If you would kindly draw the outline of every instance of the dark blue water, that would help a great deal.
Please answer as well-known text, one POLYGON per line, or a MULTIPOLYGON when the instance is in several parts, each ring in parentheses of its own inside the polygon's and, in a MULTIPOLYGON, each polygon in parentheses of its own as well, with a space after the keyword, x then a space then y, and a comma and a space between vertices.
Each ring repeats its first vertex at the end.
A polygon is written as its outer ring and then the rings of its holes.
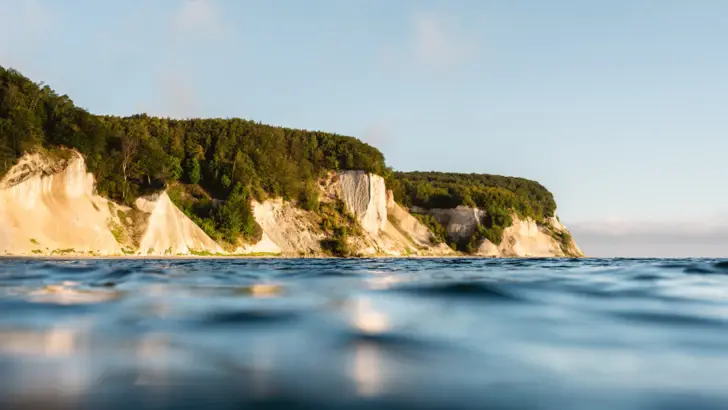
POLYGON ((0 408, 136 409, 176 408, 207 409, 283 408, 288 409, 379 409, 402 408, 445 409, 728 409, 728 260, 507 260, 487 259, 419 260, 245 260, 160 260, 0 261, 0 408))

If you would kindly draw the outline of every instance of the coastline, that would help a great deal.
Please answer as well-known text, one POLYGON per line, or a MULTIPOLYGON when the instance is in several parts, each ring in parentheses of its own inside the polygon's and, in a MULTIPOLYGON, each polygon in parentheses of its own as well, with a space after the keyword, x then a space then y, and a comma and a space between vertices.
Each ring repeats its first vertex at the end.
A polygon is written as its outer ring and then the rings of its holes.
POLYGON ((241 255, 132 255, 0 255, 0 260, 224 260, 247 259, 325 259, 342 260, 347 259, 354 260, 377 259, 588 259, 588 256, 572 257, 565 257, 551 256, 547 257, 531 256, 511 256, 507 257, 455 254, 453 255, 379 255, 355 257, 313 256, 279 255, 253 255, 249 256, 241 255))

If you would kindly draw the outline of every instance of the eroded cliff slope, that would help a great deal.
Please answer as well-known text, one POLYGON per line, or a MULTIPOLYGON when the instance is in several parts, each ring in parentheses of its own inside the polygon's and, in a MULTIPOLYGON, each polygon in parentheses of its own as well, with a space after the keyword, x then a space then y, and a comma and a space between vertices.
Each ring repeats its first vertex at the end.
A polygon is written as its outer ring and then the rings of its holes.
MULTIPOLYGON (((530 218, 521 218, 515 213, 511 215, 512 224, 504 229, 500 243, 496 244, 487 239, 482 239, 473 250, 473 254, 477 256, 502 257, 580 257, 585 255, 577 245, 566 227, 562 225, 557 217, 551 217, 539 223, 530 218)), ((460 206, 452 209, 427 209, 418 208, 413 211, 420 213, 429 214, 436 218, 445 228, 449 239, 455 242, 472 237, 474 233, 482 222, 487 213, 482 209, 460 206)))
MULTIPOLYGON (((318 208, 311 210, 300 209, 295 203, 278 198, 251 202, 253 215, 262 232, 259 243, 240 245, 229 253, 183 213, 164 192, 138 198, 132 208, 108 200, 94 193, 94 176, 87 172, 83 157, 75 151, 63 151, 54 157, 39 153, 24 155, 0 182, 0 253, 7 255, 147 255, 170 256, 177 255, 278 254, 285 256, 324 256, 332 254, 331 244, 345 248, 350 256, 453 256, 459 254, 442 242, 415 216, 395 202, 382 177, 362 171, 333 171, 318 184, 318 208)), ((513 257, 580 256, 581 252, 564 226, 555 217, 540 223, 514 215, 512 225, 504 230, 502 240, 497 245, 486 239, 477 244, 473 254, 479 256, 513 257)), ((416 212, 430 214, 444 226, 448 237, 455 241, 472 236, 487 213, 477 208, 458 207, 450 209, 412 209, 416 212)))
POLYGON ((319 186, 319 211, 307 211, 296 207, 294 203, 276 199, 270 199, 260 203, 254 200, 253 207, 254 216, 264 233, 264 240, 274 243, 284 256, 312 256, 327 255, 327 250, 321 245, 332 236, 325 229, 327 214, 323 209, 336 209, 335 204, 342 203, 346 213, 350 214, 357 226, 337 227, 348 231, 344 241, 353 256, 398 256, 421 255, 441 256, 455 254, 450 248, 443 244, 437 244, 428 229, 393 201, 382 177, 361 171, 340 171, 329 175, 319 186))
POLYGON ((0 182, 0 253, 7 255, 115 255, 132 254, 155 255, 184 255, 196 252, 218 253, 224 250, 172 204, 165 192, 145 199, 140 197, 133 208, 122 206, 97 195, 94 190, 94 176, 87 172, 84 158, 76 151, 61 151, 60 158, 38 153, 24 155, 0 182))

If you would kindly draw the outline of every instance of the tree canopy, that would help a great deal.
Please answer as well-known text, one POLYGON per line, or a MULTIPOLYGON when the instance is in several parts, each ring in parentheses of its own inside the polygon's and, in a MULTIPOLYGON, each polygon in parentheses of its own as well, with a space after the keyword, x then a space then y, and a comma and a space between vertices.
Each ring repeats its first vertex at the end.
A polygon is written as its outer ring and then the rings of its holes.
POLYGON ((552 194, 536 181, 494 175, 427 172, 392 173, 379 150, 355 138, 330 133, 271 126, 244 119, 175 119, 154 117, 143 114, 126 117, 94 115, 76 106, 67 95, 59 95, 43 83, 37 84, 15 70, 0 67, 0 177, 10 168, 23 153, 41 148, 52 149, 63 147, 76 149, 84 155, 89 171, 95 175, 99 194, 130 205, 139 195, 172 186, 170 197, 214 239, 234 242, 237 235, 252 240, 260 233, 249 208, 250 198, 263 199, 270 196, 296 201, 303 209, 317 209, 317 181, 326 171, 351 169, 362 170, 385 176, 396 200, 404 205, 428 208, 448 208, 461 205, 482 207, 488 215, 482 235, 497 239, 499 229, 510 224, 511 212, 538 220, 554 215, 556 207, 552 194))
MULTIPOLYGON (((15 70, 0 67, 0 175, 4 174, 23 153, 40 147, 53 148, 60 146, 77 149, 85 156, 89 170, 96 176, 98 193, 122 202, 131 203, 138 196, 173 183, 200 186, 215 199, 225 201, 231 198, 243 208, 251 196, 260 199, 271 196, 294 200, 311 199, 311 184, 328 170, 359 169, 378 174, 386 173, 384 158, 380 151, 356 138, 323 132, 277 127, 241 119, 197 119, 181 120, 153 117, 143 114, 124 118, 94 115, 76 106, 69 97, 56 94, 49 86, 35 83, 15 70)), ((234 212, 228 207, 216 211, 210 206, 189 205, 182 209, 214 224, 210 225, 230 233, 255 231, 241 224, 250 219, 248 211, 234 212)))
POLYGON ((437 208, 453 208, 459 206, 478 207, 486 212, 472 237, 449 245, 466 252, 472 251, 484 238, 496 244, 500 243, 504 229, 512 224, 512 214, 515 213, 524 218, 532 218, 538 222, 555 215, 556 205, 553 196, 547 189, 537 182, 521 178, 482 174, 442 173, 437 172, 395 172, 389 178, 394 192, 395 200, 409 207, 417 206, 428 209, 437 208))

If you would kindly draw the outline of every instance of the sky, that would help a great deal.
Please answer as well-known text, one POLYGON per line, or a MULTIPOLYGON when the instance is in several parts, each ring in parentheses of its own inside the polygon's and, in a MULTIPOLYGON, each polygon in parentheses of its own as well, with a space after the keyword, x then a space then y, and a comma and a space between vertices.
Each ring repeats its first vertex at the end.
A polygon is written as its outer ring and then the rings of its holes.
POLYGON ((596 2, 577 0, 153 0, 45 0, 0 0, 0 65, 14 67, 37 82, 43 81, 93 113, 128 115, 140 112, 169 117, 240 117, 277 125, 321 130, 359 137, 382 150, 389 164, 399 170, 478 172, 536 179, 554 193, 560 217, 589 256, 728 256, 728 74, 728 2, 721 0, 615 0, 596 2))

